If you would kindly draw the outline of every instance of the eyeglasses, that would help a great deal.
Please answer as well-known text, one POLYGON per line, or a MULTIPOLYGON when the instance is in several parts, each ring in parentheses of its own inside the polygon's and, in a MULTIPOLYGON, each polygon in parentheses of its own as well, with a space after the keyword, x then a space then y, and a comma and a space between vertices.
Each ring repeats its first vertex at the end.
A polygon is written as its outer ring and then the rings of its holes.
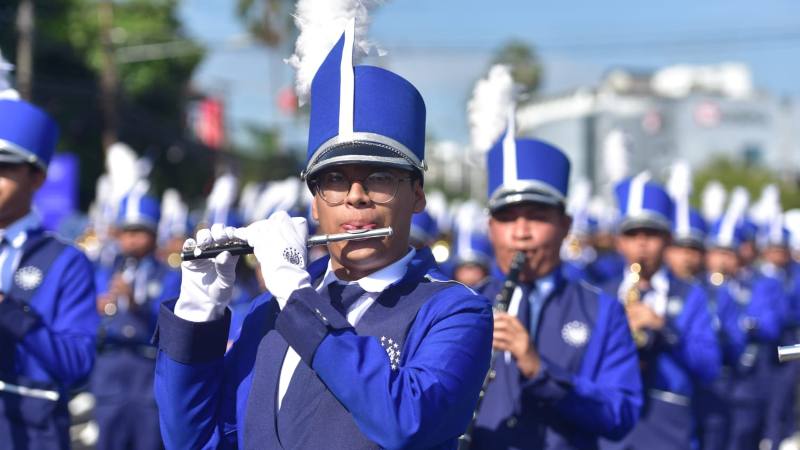
POLYGON ((359 181, 371 201, 377 204, 385 204, 393 200, 397 192, 400 182, 414 179, 411 177, 398 177, 389 172, 375 172, 361 180, 351 180, 343 174, 339 172, 326 172, 315 179, 313 183, 316 191, 325 202, 332 206, 336 206, 344 203, 350 191, 353 181, 359 181))

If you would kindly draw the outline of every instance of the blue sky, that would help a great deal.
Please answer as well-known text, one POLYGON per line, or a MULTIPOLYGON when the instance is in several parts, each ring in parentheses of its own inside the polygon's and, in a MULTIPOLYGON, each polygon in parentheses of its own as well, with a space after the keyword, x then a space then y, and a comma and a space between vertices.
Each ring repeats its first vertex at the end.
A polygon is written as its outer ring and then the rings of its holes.
MULTIPOLYGON (((749 64, 757 87, 775 94, 800 98, 800 1, 694 1, 648 2, 621 0, 544 2, 529 0, 390 0, 374 12, 369 36, 389 52, 379 63, 405 76, 420 89, 428 107, 428 130, 436 137, 468 142, 465 105, 475 81, 486 73, 492 52, 510 39, 521 39, 536 47, 545 67, 543 93, 556 93, 583 85, 593 85, 612 67, 651 69, 678 63, 710 64, 735 61, 749 64)), ((229 124, 240 139, 242 124, 250 122, 287 128, 286 142, 302 145, 304 126, 276 111, 273 92, 292 83, 292 71, 281 62, 291 50, 271 51, 253 45, 235 46, 234 39, 245 32, 235 17, 233 0, 183 0, 180 12, 189 33, 209 47, 208 55, 195 74, 195 83, 201 88, 223 95, 228 105, 229 124)))

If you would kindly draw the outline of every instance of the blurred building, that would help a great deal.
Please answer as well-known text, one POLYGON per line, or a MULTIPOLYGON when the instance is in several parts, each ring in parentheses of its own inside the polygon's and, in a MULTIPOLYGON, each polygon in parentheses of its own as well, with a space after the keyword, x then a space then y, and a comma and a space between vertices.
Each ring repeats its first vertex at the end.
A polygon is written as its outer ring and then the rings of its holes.
POLYGON ((654 72, 640 73, 621 69, 610 71, 598 86, 581 88, 558 96, 536 99, 519 107, 517 115, 518 134, 548 140, 567 152, 573 164, 573 181, 584 176, 596 186, 605 185, 602 160, 602 142, 610 130, 620 129, 631 138, 632 145, 628 162, 631 174, 646 168, 662 178, 670 164, 677 159, 685 159, 694 167, 699 167, 716 156, 724 156, 732 160, 769 167, 785 174, 800 167, 800 153, 797 127, 793 127, 799 116, 797 108, 788 101, 754 88, 750 71, 746 66, 738 64, 724 64, 717 66, 672 66, 654 72))

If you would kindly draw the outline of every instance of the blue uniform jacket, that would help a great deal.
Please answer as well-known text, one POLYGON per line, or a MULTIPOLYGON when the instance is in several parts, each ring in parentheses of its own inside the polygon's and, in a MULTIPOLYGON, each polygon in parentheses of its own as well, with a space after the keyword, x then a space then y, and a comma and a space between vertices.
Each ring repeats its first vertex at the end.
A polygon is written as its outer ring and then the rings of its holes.
MULTIPOLYGON (((687 283, 668 272, 669 285, 666 324, 660 331, 652 333, 649 346, 641 350, 640 355, 646 367, 644 378, 644 385, 647 390, 653 389, 691 397, 695 383, 708 384, 716 378, 721 369, 721 357, 719 345, 708 309, 708 301, 706 293, 700 285, 687 283)), ((622 280, 622 275, 605 286, 606 292, 616 297, 622 280)))
MULTIPOLYGON (((204 323, 190 323, 174 316, 172 304, 162 307, 159 320, 159 345, 155 389, 167 448, 401 448, 453 448, 469 422, 488 365, 492 335, 492 314, 489 302, 464 286, 450 282, 441 282, 429 249, 418 250, 402 279, 382 293, 355 328, 313 289, 308 288, 295 291, 281 312, 268 294, 256 298, 238 340, 223 358, 230 317, 204 323), (368 314, 386 312, 390 323, 394 309, 402 312, 404 303, 420 305, 405 327, 404 343, 389 353, 373 330, 363 334, 359 331, 368 314), (297 371, 313 369, 309 390, 322 389, 310 404, 294 401, 304 397, 303 386, 290 385, 278 415, 275 408, 278 374, 288 344, 302 357, 297 371)), ((328 264, 325 257, 308 268, 313 280, 321 276, 328 264)))
POLYGON ((740 306, 736 301, 731 291, 731 286, 729 282, 714 286, 705 275, 699 282, 703 286, 707 293, 709 304, 709 312, 712 318, 712 322, 717 333, 722 359, 722 364, 729 367, 734 366, 738 361, 745 347, 747 340, 747 334, 742 325, 745 314, 740 306))
POLYGON ((732 387, 729 392, 731 399, 737 401, 756 401, 763 400, 768 389, 769 367, 776 358, 775 350, 781 333, 782 318, 786 313, 786 304, 781 285, 777 280, 747 271, 733 279, 725 285, 739 308, 739 326, 746 335, 746 346, 733 367, 732 387))
MULTIPOLYGON (((479 414, 474 439, 476 449, 543 448, 596 448, 599 436, 617 439, 625 435, 635 424, 642 406, 642 389, 636 349, 631 338, 626 316, 618 301, 585 282, 568 279, 560 269, 556 269, 556 287, 543 305, 535 340, 542 362, 541 371, 532 379, 526 379, 520 373, 513 358, 507 363, 501 353, 495 363, 497 377, 489 386, 479 414)), ((482 292, 493 299, 502 287, 502 281, 496 278, 482 292)))
POLYGON ((35 383, 65 390, 84 380, 90 372, 94 361, 96 332, 99 319, 95 307, 95 288, 93 280, 91 263, 77 248, 61 242, 39 230, 29 232, 15 278, 16 285, 26 277, 20 272, 32 274, 31 286, 26 290, 31 297, 25 301, 19 301, 13 289, 0 304, 0 332, 12 340, 2 342, 11 346, 2 348, 0 352, 5 355, 14 354, 13 375, 35 383), (29 263, 41 251, 49 260, 46 272, 34 269, 41 264, 29 263))
POLYGON ((40 229, 28 230, 11 287, 0 304, 0 380, 25 387, 57 391, 61 394, 58 401, 0 392, 0 448, 67 448, 69 419, 66 404, 68 390, 87 378, 92 368, 95 354, 95 340, 98 318, 95 308, 95 291, 90 262, 79 250, 46 234, 40 229))

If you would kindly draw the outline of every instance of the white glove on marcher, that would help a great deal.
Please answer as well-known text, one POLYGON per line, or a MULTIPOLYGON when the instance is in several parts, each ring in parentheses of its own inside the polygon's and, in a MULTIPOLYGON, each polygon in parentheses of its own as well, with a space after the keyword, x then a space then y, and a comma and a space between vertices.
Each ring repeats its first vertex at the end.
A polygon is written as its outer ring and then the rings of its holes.
POLYGON ((268 219, 255 222, 244 228, 236 229, 236 237, 247 241, 254 249, 254 254, 260 265, 266 288, 276 299, 280 308, 283 308, 291 294, 296 290, 307 287, 311 287, 309 274, 306 270, 307 254, 306 244, 308 232, 307 224, 305 218, 291 217, 284 211, 276 211, 268 219))
MULTIPOLYGON (((181 267, 181 288, 174 312, 180 318, 194 322, 205 322, 218 319, 224 315, 225 309, 231 301, 236 275, 236 265, 239 258, 226 251, 218 255, 213 259, 201 259, 182 262, 181 267)), ((232 227, 224 227, 220 224, 215 224, 209 229, 202 229, 197 232, 196 243, 199 248, 204 249, 213 244, 224 244, 233 238, 236 229, 232 227)), ((187 239, 184 245, 185 248, 191 239, 187 239)))

